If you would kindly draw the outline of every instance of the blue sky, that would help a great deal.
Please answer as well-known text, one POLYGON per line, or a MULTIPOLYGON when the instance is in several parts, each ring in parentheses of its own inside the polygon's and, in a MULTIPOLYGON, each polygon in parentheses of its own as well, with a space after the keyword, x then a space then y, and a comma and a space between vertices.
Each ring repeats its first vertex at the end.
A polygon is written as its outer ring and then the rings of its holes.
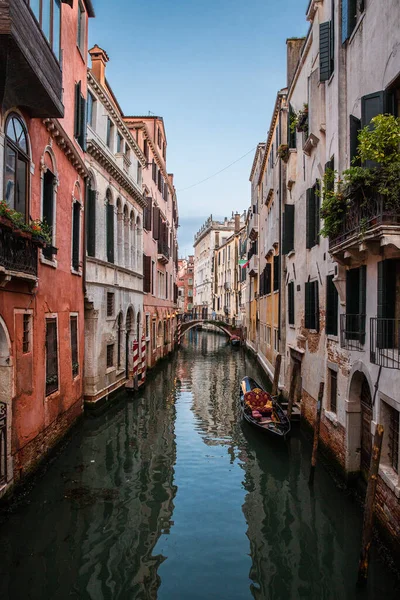
POLYGON ((150 111, 164 117, 168 143, 167 158, 168 170, 175 175, 181 225, 179 234, 181 254, 190 253, 193 234, 209 214, 226 215, 246 209, 250 202, 249 174, 253 157, 253 153, 219 175, 192 189, 184 189, 217 172, 249 151, 265 139, 277 90, 286 85, 286 38, 305 35, 308 27, 305 17, 308 0, 170 0, 94 0, 96 16, 90 23, 89 45, 99 44, 111 57, 107 67, 107 77, 125 114, 146 114, 150 111))

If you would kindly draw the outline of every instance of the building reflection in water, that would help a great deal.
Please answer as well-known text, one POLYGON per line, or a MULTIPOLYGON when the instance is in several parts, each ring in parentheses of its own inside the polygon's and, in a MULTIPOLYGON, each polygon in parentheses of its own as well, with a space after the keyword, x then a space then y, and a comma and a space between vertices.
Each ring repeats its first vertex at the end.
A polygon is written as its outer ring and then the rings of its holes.
POLYGON ((155 599, 160 582, 157 571, 165 556, 152 554, 160 534, 168 534, 173 524, 172 519, 176 489, 174 485, 174 470, 176 451, 174 428, 176 395, 173 364, 165 364, 162 371, 157 373, 140 398, 124 399, 101 416, 86 421, 60 456, 32 491, 27 502, 22 500, 4 520, 1 527, 0 543, 3 547, 0 586, 0 598, 74 598, 94 600, 132 598, 155 599))

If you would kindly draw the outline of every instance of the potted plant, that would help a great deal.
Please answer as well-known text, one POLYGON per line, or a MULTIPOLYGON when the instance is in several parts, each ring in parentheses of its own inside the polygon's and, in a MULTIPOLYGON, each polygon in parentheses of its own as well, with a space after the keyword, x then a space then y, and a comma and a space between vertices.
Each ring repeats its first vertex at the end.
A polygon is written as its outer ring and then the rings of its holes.
POLYGON ((289 148, 288 144, 281 144, 278 148, 277 152, 280 159, 281 159, 286 163, 288 162, 289 158, 289 148))

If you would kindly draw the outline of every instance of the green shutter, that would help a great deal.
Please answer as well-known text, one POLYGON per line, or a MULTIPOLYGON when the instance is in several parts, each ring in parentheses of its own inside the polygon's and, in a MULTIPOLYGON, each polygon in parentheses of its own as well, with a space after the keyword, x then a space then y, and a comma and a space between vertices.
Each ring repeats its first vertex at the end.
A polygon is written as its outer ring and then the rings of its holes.
POLYGON ((361 98, 361 123, 362 127, 370 125, 372 118, 376 116, 385 112, 385 91, 379 91, 374 93, 367 95, 361 98))
POLYGON ((108 262, 114 263, 114 206, 110 204, 105 205, 107 209, 106 216, 106 223, 107 245, 107 258, 108 262))
POLYGON ((331 51, 332 46, 331 41, 331 22, 320 23, 320 41, 319 52, 320 74, 320 82, 324 82, 328 80, 331 76, 333 72, 333 69, 331 51))
POLYGON ((338 335, 338 293, 333 281, 334 275, 326 277, 326 333, 332 335, 338 335))
POLYGON ((81 121, 80 126, 80 132, 78 142, 84 152, 86 152, 87 148, 87 115, 86 102, 85 98, 81 95, 80 102, 81 105, 80 116, 81 121))
POLYGON ((265 292, 266 294, 270 294, 271 292, 271 263, 267 263, 265 269, 265 292))
POLYGON ((311 321, 312 309, 311 307, 312 303, 312 290, 311 292, 312 285, 310 282, 306 282, 305 285, 305 328, 307 329, 311 329, 312 327, 312 319, 311 321))
POLYGON ((361 166, 361 162, 359 160, 355 161, 353 160, 356 158, 358 151, 358 135, 361 128, 361 121, 352 115, 350 115, 350 163, 356 166, 361 166))
POLYGON ((280 282, 280 258, 278 254, 276 257, 275 255, 273 261, 274 266, 273 277, 273 288, 274 292, 279 290, 280 282))
POLYGON ((306 189, 306 248, 311 249, 315 244, 316 217, 315 194, 313 188, 306 189))
POLYGON ((377 342, 378 348, 393 348, 395 337, 395 309, 396 287, 396 260, 384 260, 378 263, 378 298, 377 313, 378 319, 386 319, 383 321, 378 321, 377 342))
POLYGON ((294 231, 295 213, 295 209, 294 205, 286 204, 285 209, 283 215, 283 229, 282 250, 282 254, 286 255, 294 249, 294 231))
POLYGON ((313 283, 312 281, 313 291, 313 313, 314 327, 313 327, 318 333, 320 329, 320 319, 319 296, 319 290, 318 281, 314 281, 313 283))
POLYGON ((295 317, 294 296, 294 282, 290 282, 288 285, 288 321, 290 325, 294 325, 295 323, 295 317))
POLYGON ((81 82, 79 81, 75 86, 75 104, 74 127, 74 135, 77 140, 81 133, 81 107, 82 109, 81 100, 81 82))
POLYGON ((313 188, 314 201, 315 211, 315 219, 314 240, 315 245, 319 244, 320 224, 320 184, 318 180, 313 188))
POLYGON ((96 191, 89 188, 88 192, 87 209, 86 215, 87 237, 87 252, 88 256, 95 257, 96 225, 96 191))

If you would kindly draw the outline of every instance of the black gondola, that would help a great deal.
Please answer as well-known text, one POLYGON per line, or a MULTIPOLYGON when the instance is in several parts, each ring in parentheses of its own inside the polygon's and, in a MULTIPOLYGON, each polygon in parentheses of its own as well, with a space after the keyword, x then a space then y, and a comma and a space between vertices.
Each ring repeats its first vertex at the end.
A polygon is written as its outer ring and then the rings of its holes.
POLYGON ((236 335, 232 335, 230 339, 231 345, 235 347, 239 347, 240 345, 240 338, 237 336, 236 335))
POLYGON ((290 431, 291 427, 290 420, 288 419, 279 403, 253 379, 247 376, 242 379, 240 390, 240 399, 242 414, 243 418, 249 423, 258 429, 273 436, 284 438, 290 431), (271 408, 264 411, 254 410, 246 404, 245 397, 249 392, 254 392, 257 398, 259 396, 263 399, 268 398, 271 408), (252 416, 257 412, 260 416, 252 416))

